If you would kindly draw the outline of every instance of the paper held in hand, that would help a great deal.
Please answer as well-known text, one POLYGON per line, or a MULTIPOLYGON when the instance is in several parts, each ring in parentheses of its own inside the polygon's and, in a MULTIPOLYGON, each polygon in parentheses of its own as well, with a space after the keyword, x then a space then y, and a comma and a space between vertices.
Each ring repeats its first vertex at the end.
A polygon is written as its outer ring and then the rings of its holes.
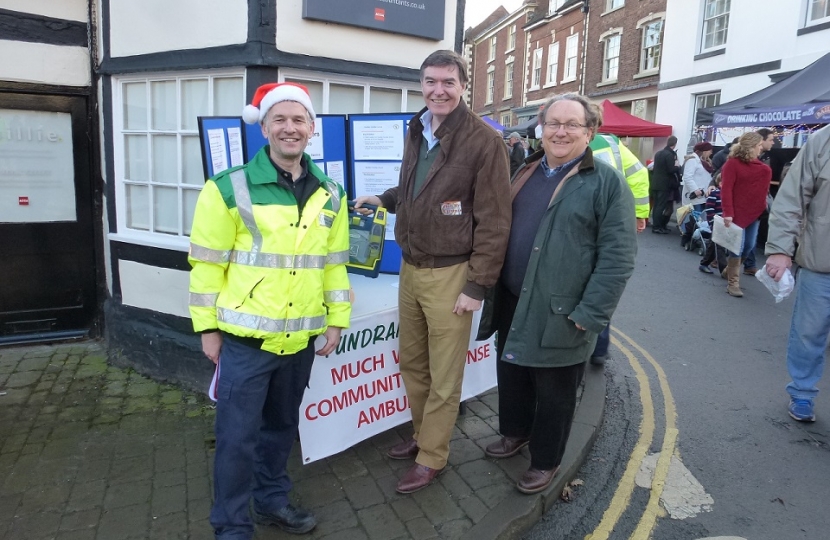
POLYGON ((717 244, 725 248, 734 254, 740 255, 742 245, 743 229, 733 223, 728 227, 725 226, 722 216, 715 215, 712 234, 712 240, 717 244))

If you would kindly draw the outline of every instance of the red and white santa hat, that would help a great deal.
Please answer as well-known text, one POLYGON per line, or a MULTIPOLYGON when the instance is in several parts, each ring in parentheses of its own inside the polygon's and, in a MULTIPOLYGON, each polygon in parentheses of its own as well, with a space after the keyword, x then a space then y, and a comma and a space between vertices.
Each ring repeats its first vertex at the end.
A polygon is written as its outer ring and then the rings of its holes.
POLYGON ((249 124, 261 123, 272 106, 283 101, 296 101, 305 107, 314 121, 315 115, 308 90, 304 85, 288 82, 281 83, 271 83, 260 86, 256 91, 251 104, 247 105, 243 108, 242 117, 245 122, 249 124))

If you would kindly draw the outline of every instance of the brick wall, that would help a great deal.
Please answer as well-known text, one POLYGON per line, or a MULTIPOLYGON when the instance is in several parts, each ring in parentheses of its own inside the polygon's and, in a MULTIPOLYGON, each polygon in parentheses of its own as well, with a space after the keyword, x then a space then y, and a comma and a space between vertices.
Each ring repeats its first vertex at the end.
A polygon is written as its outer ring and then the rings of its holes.
POLYGON ((584 15, 580 9, 574 9, 564 14, 551 19, 545 25, 534 28, 530 31, 527 55, 526 83, 528 88, 527 103, 543 102, 556 93, 578 92, 582 68, 584 15), (566 48, 567 38, 572 35, 577 35, 577 50, 576 77, 573 81, 563 82, 565 67, 566 48), (542 66, 541 81, 538 89, 533 89, 533 53, 538 48, 542 49, 542 66), (558 56, 557 73, 553 82, 549 82, 548 64, 549 60, 550 44, 558 42, 558 56))

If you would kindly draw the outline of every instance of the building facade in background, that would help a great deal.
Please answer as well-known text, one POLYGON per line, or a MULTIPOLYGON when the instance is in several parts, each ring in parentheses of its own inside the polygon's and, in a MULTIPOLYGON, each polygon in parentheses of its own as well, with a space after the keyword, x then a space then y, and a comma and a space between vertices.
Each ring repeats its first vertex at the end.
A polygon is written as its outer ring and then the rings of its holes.
MULTIPOLYGON (((793 0, 789 2, 766 0, 751 2, 744 0, 696 0, 688 2, 670 1, 666 8, 666 13, 656 122, 673 125, 681 150, 695 143, 699 135, 695 128, 695 118, 698 110, 728 102, 764 88, 813 62, 830 50, 830 3, 816 0, 793 0)), ((718 130, 713 144, 724 144, 733 138, 735 130, 718 130)))

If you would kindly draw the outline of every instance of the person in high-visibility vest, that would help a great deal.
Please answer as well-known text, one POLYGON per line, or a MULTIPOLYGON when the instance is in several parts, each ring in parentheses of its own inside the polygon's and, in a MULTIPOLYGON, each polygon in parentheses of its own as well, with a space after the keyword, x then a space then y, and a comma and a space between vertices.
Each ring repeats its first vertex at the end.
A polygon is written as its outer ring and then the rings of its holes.
POLYGON ((645 230, 649 213, 649 185, 648 170, 638 159, 616 136, 608 134, 596 134, 589 145, 596 158, 601 159, 612 166, 623 174, 635 198, 635 212, 637 220, 637 232, 639 233, 645 230))
POLYGON ((291 505, 288 494, 292 486, 285 467, 298 430, 299 410, 315 356, 332 354, 339 341, 342 328, 348 327, 351 310, 346 264, 349 259, 348 211, 343 188, 324 174, 304 151, 314 131, 314 110, 306 87, 292 83, 264 84, 256 91, 252 104, 243 109, 243 119, 250 124, 259 123, 268 143, 246 164, 223 171, 207 181, 196 203, 190 246, 190 312, 195 332, 201 334, 203 354, 217 366, 214 479, 214 501, 209 520, 218 538, 253 539, 254 529, 248 506, 253 496, 253 517, 258 523, 276 525, 290 533, 307 533, 317 525, 312 513, 291 505), (315 352, 315 337, 323 335, 326 343, 315 352))

